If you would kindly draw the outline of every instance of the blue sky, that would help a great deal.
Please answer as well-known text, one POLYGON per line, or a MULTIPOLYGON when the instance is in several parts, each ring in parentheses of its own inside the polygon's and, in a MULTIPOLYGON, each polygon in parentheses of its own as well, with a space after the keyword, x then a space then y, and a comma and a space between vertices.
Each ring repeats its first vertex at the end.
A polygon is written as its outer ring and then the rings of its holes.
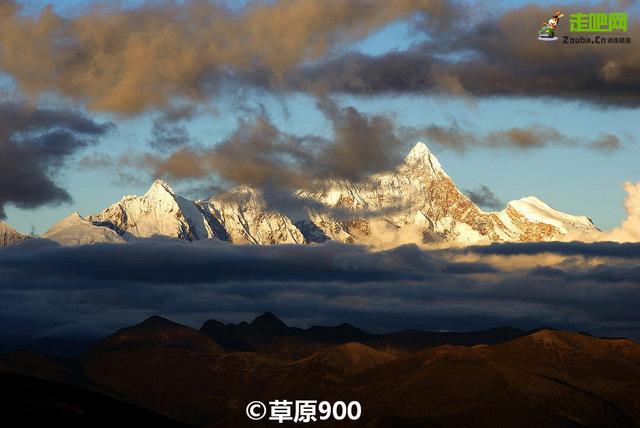
MULTIPOLYGON (((483 133, 518 126, 552 125, 564 134, 578 139, 591 140, 603 133, 615 134, 627 142, 624 149, 609 153, 588 150, 584 148, 551 146, 539 150, 519 151, 480 148, 461 153, 432 148, 449 174, 461 189, 472 189, 486 184, 503 202, 534 194, 560 211, 591 216, 596 225, 603 229, 614 228, 625 216, 623 202, 625 195, 621 184, 626 181, 640 182, 640 158, 638 112, 634 109, 597 107, 576 102, 505 98, 495 98, 472 100, 444 98, 427 94, 416 94, 411 96, 337 97, 341 106, 353 106, 364 112, 391 114, 400 126, 422 127, 431 124, 446 126, 454 120, 475 132, 483 133)), ((58 220, 75 210, 85 215, 99 211, 127 194, 142 194, 150 184, 150 180, 132 183, 119 181, 113 171, 79 169, 76 162, 70 162, 67 168, 59 172, 57 182, 67 189, 75 201, 70 204, 26 210, 7 206, 7 221, 20 231, 42 233, 58 220)), ((328 124, 309 96, 297 94, 281 96, 254 94, 251 100, 256 106, 263 103, 279 128, 295 134, 327 133, 328 124)), ((145 148, 150 137, 152 114, 144 114, 124 120, 118 116, 89 114, 97 119, 114 121, 118 127, 96 146, 83 153, 79 157, 93 153, 125 153, 145 148)), ((190 136, 204 145, 212 145, 221 141, 233 131, 242 113, 228 107, 229 99, 221 96, 208 107, 216 107, 217 113, 206 112, 187 123, 190 136)), ((411 36, 407 23, 394 23, 383 28, 362 41, 347 48, 375 55, 408 48, 418 40, 411 36)), ((55 9, 65 13, 73 13, 78 6, 88 2, 67 0, 55 2, 55 9)), ((33 0, 26 3, 35 10, 50 2, 33 0)), ((191 187, 193 183, 169 183, 179 190, 191 187)), ((503 1, 498 7, 517 6, 524 2, 503 1)), ((12 85, 7 79, 3 79, 5 86, 12 85)))

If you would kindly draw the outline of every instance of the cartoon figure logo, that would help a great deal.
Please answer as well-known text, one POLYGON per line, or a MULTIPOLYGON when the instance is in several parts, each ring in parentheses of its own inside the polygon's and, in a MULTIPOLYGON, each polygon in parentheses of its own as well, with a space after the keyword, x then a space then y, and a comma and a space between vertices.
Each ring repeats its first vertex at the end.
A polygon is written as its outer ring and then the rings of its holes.
POLYGON ((560 19, 564 14, 559 11, 554 14, 552 18, 545 22, 543 22, 538 34, 538 40, 545 41, 554 41, 558 39, 555 34, 556 28, 560 19))

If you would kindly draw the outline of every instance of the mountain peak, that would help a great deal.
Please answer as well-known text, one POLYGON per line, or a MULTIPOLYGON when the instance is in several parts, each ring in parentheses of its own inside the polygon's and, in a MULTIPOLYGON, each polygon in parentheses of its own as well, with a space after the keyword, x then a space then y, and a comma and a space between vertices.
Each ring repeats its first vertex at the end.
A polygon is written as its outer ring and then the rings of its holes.
POLYGON ((84 219, 77 210, 75 210, 64 219, 67 220, 84 220, 84 219))
POLYGON ((302 189, 290 194, 302 203, 275 207, 274 198, 260 190, 242 186, 203 201, 192 201, 179 195, 163 180, 156 180, 144 196, 127 196, 97 214, 85 218, 96 225, 106 225, 127 240, 165 236, 192 241, 214 237, 234 243, 269 244, 297 244, 323 242, 329 239, 340 242, 361 244, 382 249, 405 243, 423 243, 442 240, 465 244, 489 241, 517 241, 550 240, 571 233, 589 233, 598 231, 587 218, 567 215, 557 211, 535 198, 529 197, 513 202, 501 212, 486 213, 462 193, 444 170, 436 157, 423 142, 417 142, 402 161, 393 169, 358 180, 319 180, 302 189))
POLYGON ((169 185, 169 184, 164 181, 160 179, 156 179, 145 195, 168 193, 172 196, 176 196, 173 190, 169 185))
POLYGON ((162 180, 156 179, 144 196, 129 195, 97 214, 89 216, 88 220, 101 224, 107 224, 127 239, 140 238, 148 238, 156 236, 167 236, 191 241, 215 236, 209 219, 195 202, 177 195, 169 185, 162 180))
POLYGON ((442 171, 442 167, 438 160, 429 149, 425 143, 421 142, 417 142, 406 157, 405 159, 405 163, 410 164, 414 164, 418 163, 425 164, 431 167, 431 169, 435 171, 437 170, 442 171))
POLYGON ((252 321, 251 326, 259 328, 266 330, 284 330, 288 329, 287 325, 281 320, 277 316, 270 312, 265 312, 265 313, 257 317, 252 321))
POLYGON ((207 336, 192 328, 159 316, 155 315, 148 318, 139 324, 121 329, 104 339, 95 346, 94 352, 148 348, 177 348, 195 352, 224 352, 223 348, 207 336))
POLYGON ((109 228, 101 225, 97 225, 84 218, 76 211, 75 211, 54 225, 42 235, 42 237, 59 243, 63 245, 82 245, 98 243, 123 243, 124 241, 116 232, 109 228))
POLYGON ((427 156, 431 153, 427 146, 423 142, 419 141, 414 146, 409 153, 407 157, 414 158, 427 156))
POLYGON ((594 229, 593 224, 589 218, 584 216, 576 216, 558 211, 553 208, 546 203, 534 196, 529 196, 513 201, 508 203, 508 207, 516 211, 527 219, 533 222, 544 223, 557 227, 563 233, 567 233, 569 229, 575 229, 586 232, 594 229))
POLYGON ((143 326, 152 326, 156 327, 163 326, 174 326, 178 325, 178 324, 163 317, 156 315, 152 315, 144 320, 143 322, 138 325, 143 326))
POLYGON ((83 223, 90 223, 82 217, 77 211, 73 211, 73 212, 55 224, 49 231, 53 230, 57 228, 63 227, 67 225, 71 225, 83 223))

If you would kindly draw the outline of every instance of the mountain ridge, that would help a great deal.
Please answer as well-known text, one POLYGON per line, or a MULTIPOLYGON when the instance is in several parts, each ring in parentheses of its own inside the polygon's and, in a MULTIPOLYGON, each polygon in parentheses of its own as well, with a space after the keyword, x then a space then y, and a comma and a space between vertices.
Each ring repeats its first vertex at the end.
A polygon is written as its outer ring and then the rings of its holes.
POLYGON ((23 241, 29 239, 29 237, 18 232, 6 222, 0 220, 0 247, 6 246, 18 243, 23 241))
MULTIPOLYGON (((637 398, 640 391, 640 343, 625 339, 604 339, 572 332, 542 328, 510 336, 486 335, 482 332, 456 333, 421 332, 424 338, 435 337, 440 339, 419 343, 408 337, 409 348, 357 340, 291 341, 313 328, 288 327, 272 313, 265 313, 250 323, 229 324, 215 323, 232 328, 253 330, 253 335, 244 334, 260 346, 253 349, 220 349, 205 333, 155 315, 136 325, 118 330, 98 343, 93 349, 64 364, 39 355, 20 353, 0 358, 0 376, 24 375, 57 381, 59 387, 70 385, 100 392, 106 391, 125 402, 194 426, 247 426, 246 404, 254 400, 267 402, 275 399, 305 397, 332 402, 358 400, 363 410, 359 425, 377 427, 448 426, 599 427, 637 427, 640 420, 637 398)), ((25 409, 43 392, 39 383, 25 385, 23 394, 4 410, 25 409)), ((50 419, 56 417, 55 407, 41 408, 50 419)), ((345 421, 331 420, 322 426, 343 426, 345 421)), ((16 388, 4 382, 4 394, 11 394, 16 388)), ((418 330, 405 330, 410 337, 418 330)), ((387 340, 402 333, 389 333, 387 340)))
MULTIPOLYGON (((599 231, 588 217, 571 215, 556 210, 533 195, 509 202, 502 211, 485 212, 459 189, 445 171, 437 158, 424 143, 418 142, 397 168, 369 176, 359 181, 332 179, 317 181, 307 188, 284 195, 285 203, 296 207, 290 209, 271 205, 262 191, 242 185, 205 200, 192 201, 176 194, 167 182, 157 179, 143 196, 128 195, 98 213, 75 219, 76 225, 65 229, 65 239, 57 239, 64 245, 120 241, 97 227, 112 229, 124 242, 160 236, 190 241, 213 238, 237 244, 302 244, 321 243, 329 240, 383 249, 405 244, 450 243, 463 245, 498 242, 524 242, 557 240, 569 236, 582 236, 599 231)), ((58 223, 42 237, 59 235, 55 229, 58 223)))
POLYGON ((42 235, 43 238, 58 242, 62 245, 71 246, 98 243, 121 243, 125 242, 123 238, 110 228, 93 223, 81 217, 79 213, 76 211, 71 214, 57 223, 42 235))
POLYGON ((314 325, 306 328, 291 327, 271 312, 266 312, 256 317, 251 323, 225 324, 217 320, 209 319, 203 324, 199 331, 225 348, 227 352, 249 351, 258 352, 290 358, 304 358, 328 345, 343 345, 356 342, 383 352, 404 353, 444 344, 471 346, 479 344, 494 344, 519 338, 529 334, 529 332, 509 327, 499 327, 483 330, 464 332, 439 332, 415 329, 401 330, 389 333, 371 333, 346 322, 335 326, 314 325))

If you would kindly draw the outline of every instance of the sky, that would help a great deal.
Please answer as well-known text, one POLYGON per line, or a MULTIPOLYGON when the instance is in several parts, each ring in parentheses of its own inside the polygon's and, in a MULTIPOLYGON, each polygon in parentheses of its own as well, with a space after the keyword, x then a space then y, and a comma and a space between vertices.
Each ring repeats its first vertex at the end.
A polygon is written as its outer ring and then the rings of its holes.
MULTIPOLYGON (((92 141, 68 147, 68 154, 35 162, 49 180, 69 197, 45 196, 26 201, 10 195, 2 196, 7 222, 23 233, 41 233, 76 209, 83 215, 94 214, 128 194, 143 194, 156 176, 163 176, 177 191, 195 199, 207 197, 210 186, 244 184, 210 172, 186 178, 170 168, 158 169, 157 164, 186 146, 156 145, 158 122, 188 135, 187 147, 210 148, 227 141, 234 132, 256 116, 265 116, 282 132, 299 136, 314 134, 332 140, 331 121, 319 106, 318 86, 327 85, 331 101, 340 108, 353 107, 364 115, 390 117, 394 128, 418 130, 403 140, 405 151, 420 139, 428 145, 461 190, 487 186, 502 203, 533 194, 560 211, 589 216, 600 229, 612 229, 625 218, 623 182, 640 182, 640 130, 638 119, 637 45, 594 47, 563 45, 543 46, 535 38, 538 24, 558 9, 570 12, 593 9, 615 11, 622 7, 630 13, 630 28, 637 29, 637 7, 610 1, 607 8, 596 2, 535 2, 536 14, 524 13, 531 5, 523 1, 471 2, 474 13, 454 16, 449 23, 446 13, 425 24, 409 12, 420 9, 409 1, 397 1, 394 7, 378 8, 379 16, 353 24, 366 29, 346 37, 344 28, 317 22, 317 31, 327 35, 317 47, 319 54, 298 51, 291 47, 291 57, 278 56, 269 49, 282 41, 275 35, 263 45, 236 48, 236 52, 202 53, 202 59, 193 61, 193 67, 236 68, 241 71, 229 78, 221 71, 213 73, 214 91, 204 90, 201 82, 181 86, 191 69, 184 64, 192 59, 176 55, 181 40, 153 34, 153 22, 146 28, 152 40, 162 40, 163 46, 153 46, 162 56, 150 65, 139 60, 142 67, 153 67, 138 96, 136 85, 108 89, 119 82, 83 73, 48 57, 35 55, 33 63, 15 59, 6 47, 0 66, 5 101, 13 102, 17 97, 41 108, 67 110, 105 127, 104 131, 81 136, 92 141), (374 60, 397 54, 400 63, 414 59, 408 52, 434 52, 435 58, 453 56, 443 67, 451 67, 431 83, 413 83, 427 71, 420 61, 400 73, 355 89, 339 72, 342 59, 362 55, 374 60), (553 128, 531 149, 511 141, 495 146, 486 143, 498 133, 515 128, 531 130, 553 128), (485 35, 493 28, 510 29, 509 13, 522 13, 521 26, 530 27, 534 38, 506 32, 497 39, 500 47, 468 30, 477 25, 485 35), (489 57, 484 61, 509 77, 490 70, 482 78, 488 87, 466 75, 473 72, 454 70, 457 63, 481 54, 489 57), (462 146, 432 140, 434 127, 469 137, 462 146), (620 64, 621 75, 590 84, 594 76, 602 76, 607 64, 620 64), (171 102, 192 110, 174 123, 167 119, 175 109, 171 102), (546 86, 542 91, 524 83, 528 69, 546 86), (598 149, 591 144, 605 137, 614 138, 617 144, 598 149), (255 76, 262 72, 276 80, 279 72, 288 75, 275 85, 255 76), (256 72, 245 65, 243 55, 261 63, 256 72), (525 52, 509 63, 509 51, 521 46, 525 52), (499 87, 501 78, 515 80, 506 92, 499 87), (109 100, 109 93, 127 92, 119 100, 109 100), (162 85, 167 94, 157 95, 157 86, 162 85), (42 64, 43 76, 31 71, 42 64), (303 66, 313 71, 307 74, 297 71, 303 66), (494 23, 489 27, 480 26, 485 19, 494 23), (457 76, 451 82, 442 76, 457 76)), ((55 1, 52 14, 63 21, 103 23, 105 33, 91 35, 87 28, 78 29, 78 40, 106 40, 110 25, 121 25, 120 31, 133 31, 126 23, 115 19, 132 11, 156 13, 142 2, 108 2, 106 10, 92 10, 88 1, 55 1)), ((16 2, 25 6, 13 19, 25 31, 27 21, 40 18, 49 1, 16 2)), ((37 50, 36 40, 21 35, 18 44, 5 29, 0 41, 15 49, 37 50)), ((225 34, 186 23, 200 43, 225 34)), ((101 73, 128 73, 127 65, 112 65, 106 58, 101 73)), ((147 56, 147 52, 132 50, 112 60, 138 62, 127 55, 147 56)), ((233 1, 231 13, 245 14, 245 4, 233 1)), ((273 15, 270 19, 286 19, 286 15, 273 15)), ((566 20, 559 28, 568 33, 566 20)), ((169 19, 159 12, 155 19, 169 19)), ((172 7, 195 2, 176 2, 172 7)), ((302 28, 298 37, 308 36, 302 28)))

